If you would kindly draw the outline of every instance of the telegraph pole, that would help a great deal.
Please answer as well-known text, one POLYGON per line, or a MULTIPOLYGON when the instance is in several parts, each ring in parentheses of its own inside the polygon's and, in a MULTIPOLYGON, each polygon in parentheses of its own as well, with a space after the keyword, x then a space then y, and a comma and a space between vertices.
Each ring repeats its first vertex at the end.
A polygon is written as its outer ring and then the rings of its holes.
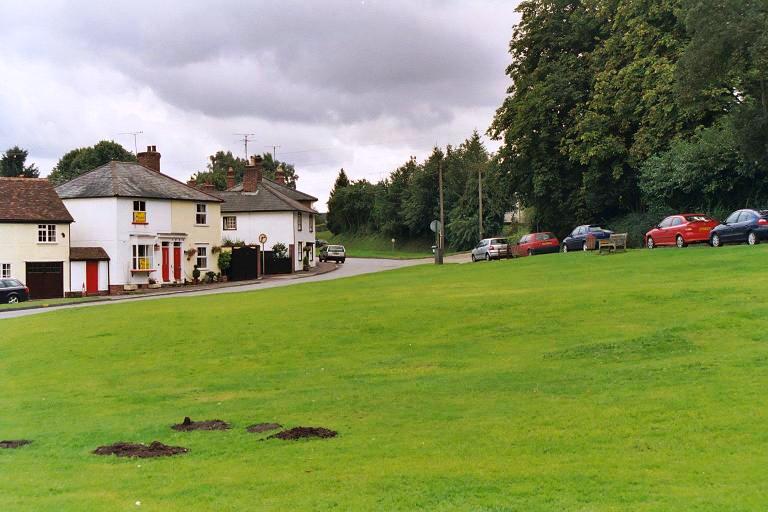
POLYGON ((440 215, 439 238, 437 252, 438 253, 437 264, 441 265, 443 264, 444 244, 445 240, 444 221, 444 199, 443 188, 442 159, 442 155, 438 161, 439 189, 439 203, 440 215))
POLYGON ((244 142, 245 158, 246 162, 248 162, 249 155, 248 154, 248 142, 253 140, 248 138, 256 135, 252 133, 237 133, 234 135, 238 135, 244 137, 241 139, 239 139, 239 141, 244 142))
POLYGON ((276 149, 280 148, 282 146, 278 145, 272 145, 270 146, 264 146, 267 148, 272 148, 272 151, 273 161, 276 161, 276 149))
POLYGON ((483 210, 482 187, 482 180, 481 167, 478 167, 478 183, 479 205, 479 240, 483 240, 483 210))

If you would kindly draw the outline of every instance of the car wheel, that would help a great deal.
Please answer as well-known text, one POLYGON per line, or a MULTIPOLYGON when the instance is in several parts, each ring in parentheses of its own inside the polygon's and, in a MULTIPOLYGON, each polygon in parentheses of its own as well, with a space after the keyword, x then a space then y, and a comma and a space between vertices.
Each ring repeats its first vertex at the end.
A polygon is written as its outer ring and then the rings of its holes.
POLYGON ((687 246, 687 244, 684 239, 682 235, 677 235, 676 240, 676 246, 679 248, 683 248, 687 246))
POLYGON ((490 262, 491 258, 489 253, 485 253, 485 260, 490 262))
POLYGON ((345 258, 341 259, 341 262, 342 264, 345 263, 345 258))
POLYGON ((759 243, 759 239, 756 234, 757 233, 751 232, 748 235, 747 239, 747 243, 750 245, 756 245, 759 243))
POLYGON ((533 256, 534 254, 533 250, 529 249, 527 252, 528 256, 533 256))
POLYGON ((719 235, 715 234, 710 238, 710 243, 712 247, 719 247, 722 245, 721 240, 719 235))
POLYGON ((568 248, 567 244, 563 244, 562 247, 562 251, 563 253, 567 253, 568 252, 568 248))
POLYGON ((588 247, 587 242, 584 242, 582 248, 583 251, 585 252, 589 250, 588 247))
POLYGON ((477 261, 475 255, 473 254, 471 254, 471 260, 473 263, 477 261))
POLYGON ((655 247, 655 242, 652 237, 648 237, 646 243, 647 248, 650 249, 654 249, 655 247))
POLYGON ((8 299, 8 304, 15 304, 19 303, 19 299, 17 295, 10 295, 8 299))

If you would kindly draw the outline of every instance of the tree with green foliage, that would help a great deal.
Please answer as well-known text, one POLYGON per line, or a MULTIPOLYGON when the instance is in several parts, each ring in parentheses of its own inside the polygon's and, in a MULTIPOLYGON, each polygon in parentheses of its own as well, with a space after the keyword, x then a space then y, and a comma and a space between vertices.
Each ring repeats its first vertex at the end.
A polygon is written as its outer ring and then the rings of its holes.
POLYGON ((39 171, 35 164, 26 165, 26 160, 28 156, 28 151, 23 149, 18 146, 15 146, 5 151, 0 158, 0 176, 5 177, 18 177, 37 178, 39 175, 39 171))
POLYGON ((585 201, 580 193, 585 166, 567 155, 565 140, 577 124, 576 112, 588 100, 594 76, 591 63, 591 53, 607 37, 601 5, 575 0, 527 0, 517 7, 522 19, 514 31, 510 46, 512 62, 506 71, 512 81, 507 96, 497 112, 488 133, 495 138, 504 140, 498 154, 501 171, 508 175, 508 194, 515 203, 534 207, 535 215, 534 222, 562 232, 574 222, 582 220, 585 201))
POLYGON ((111 161, 136 162, 136 156, 117 142, 103 140, 92 146, 73 149, 62 156, 47 178, 56 185, 62 184, 111 161))
POLYGON ((327 227, 331 232, 336 233, 342 232, 347 224, 341 211, 343 208, 343 199, 336 199, 337 194, 340 194, 342 190, 350 185, 350 182, 343 168, 342 167, 335 181, 334 186, 330 192, 328 203, 328 210, 326 222, 327 227))
MULTIPOLYGON (((219 150, 214 154, 209 156, 209 160, 206 166, 206 170, 195 173, 191 178, 198 184, 209 183, 213 184, 217 190, 226 190, 226 176, 229 168, 233 168, 236 183, 242 182, 243 175, 248 162, 244 159, 236 156, 230 151, 219 150)), ((298 178, 293 164, 274 160, 271 153, 264 153, 262 157, 262 176, 273 181, 277 170, 281 165, 284 171, 287 187, 295 189, 298 178)))

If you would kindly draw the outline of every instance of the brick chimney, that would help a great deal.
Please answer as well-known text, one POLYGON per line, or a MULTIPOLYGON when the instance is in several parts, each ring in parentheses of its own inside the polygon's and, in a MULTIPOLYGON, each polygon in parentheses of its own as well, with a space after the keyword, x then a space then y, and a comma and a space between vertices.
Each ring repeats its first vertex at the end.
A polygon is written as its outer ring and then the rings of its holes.
POLYGON ((193 178, 191 178, 187 181, 187 185, 191 187, 196 188, 197 183, 195 179, 193 178))
POLYGON ((285 185, 286 184, 285 175, 284 165, 282 164, 276 169, 275 176, 275 182, 281 185, 285 185))
POLYGON ((202 184, 199 188, 202 191, 207 193, 211 193, 215 191, 215 185, 212 183, 207 182, 202 184))
POLYGON ((262 157, 257 155, 256 156, 252 156, 248 165, 246 165, 243 180, 243 192, 256 192, 259 184, 262 180, 262 157))
POLYGON ((161 154, 156 151, 156 146, 147 146, 147 151, 137 153, 137 159, 139 164, 156 172, 160 173, 160 162, 161 154))
POLYGON ((235 185, 235 176, 234 169, 230 166, 227 171, 226 176, 226 188, 229 189, 233 188, 235 185))

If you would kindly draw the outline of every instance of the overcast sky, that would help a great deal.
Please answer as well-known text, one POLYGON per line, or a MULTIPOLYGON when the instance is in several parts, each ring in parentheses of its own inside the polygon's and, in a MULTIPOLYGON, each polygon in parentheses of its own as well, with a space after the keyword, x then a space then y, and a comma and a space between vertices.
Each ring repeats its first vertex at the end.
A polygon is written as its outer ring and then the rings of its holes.
POLYGON ((0 152, 15 144, 27 149, 45 176, 66 151, 108 138, 132 150, 134 137, 120 133, 141 130, 138 146, 155 145, 162 154, 162 171, 183 180, 205 167, 207 156, 221 148, 244 154, 236 133, 255 133, 248 152, 264 152, 275 143, 278 158, 296 164, 300 189, 318 196, 321 211, 337 172, 342 166, 353 179, 379 180, 411 155, 424 159, 433 145, 458 144, 476 129, 484 134, 509 82, 503 73, 509 61, 507 49, 516 17, 514 0, 455 1, 379 0, 232 1, 202 2, 0 0, 0 140, 0 152))

